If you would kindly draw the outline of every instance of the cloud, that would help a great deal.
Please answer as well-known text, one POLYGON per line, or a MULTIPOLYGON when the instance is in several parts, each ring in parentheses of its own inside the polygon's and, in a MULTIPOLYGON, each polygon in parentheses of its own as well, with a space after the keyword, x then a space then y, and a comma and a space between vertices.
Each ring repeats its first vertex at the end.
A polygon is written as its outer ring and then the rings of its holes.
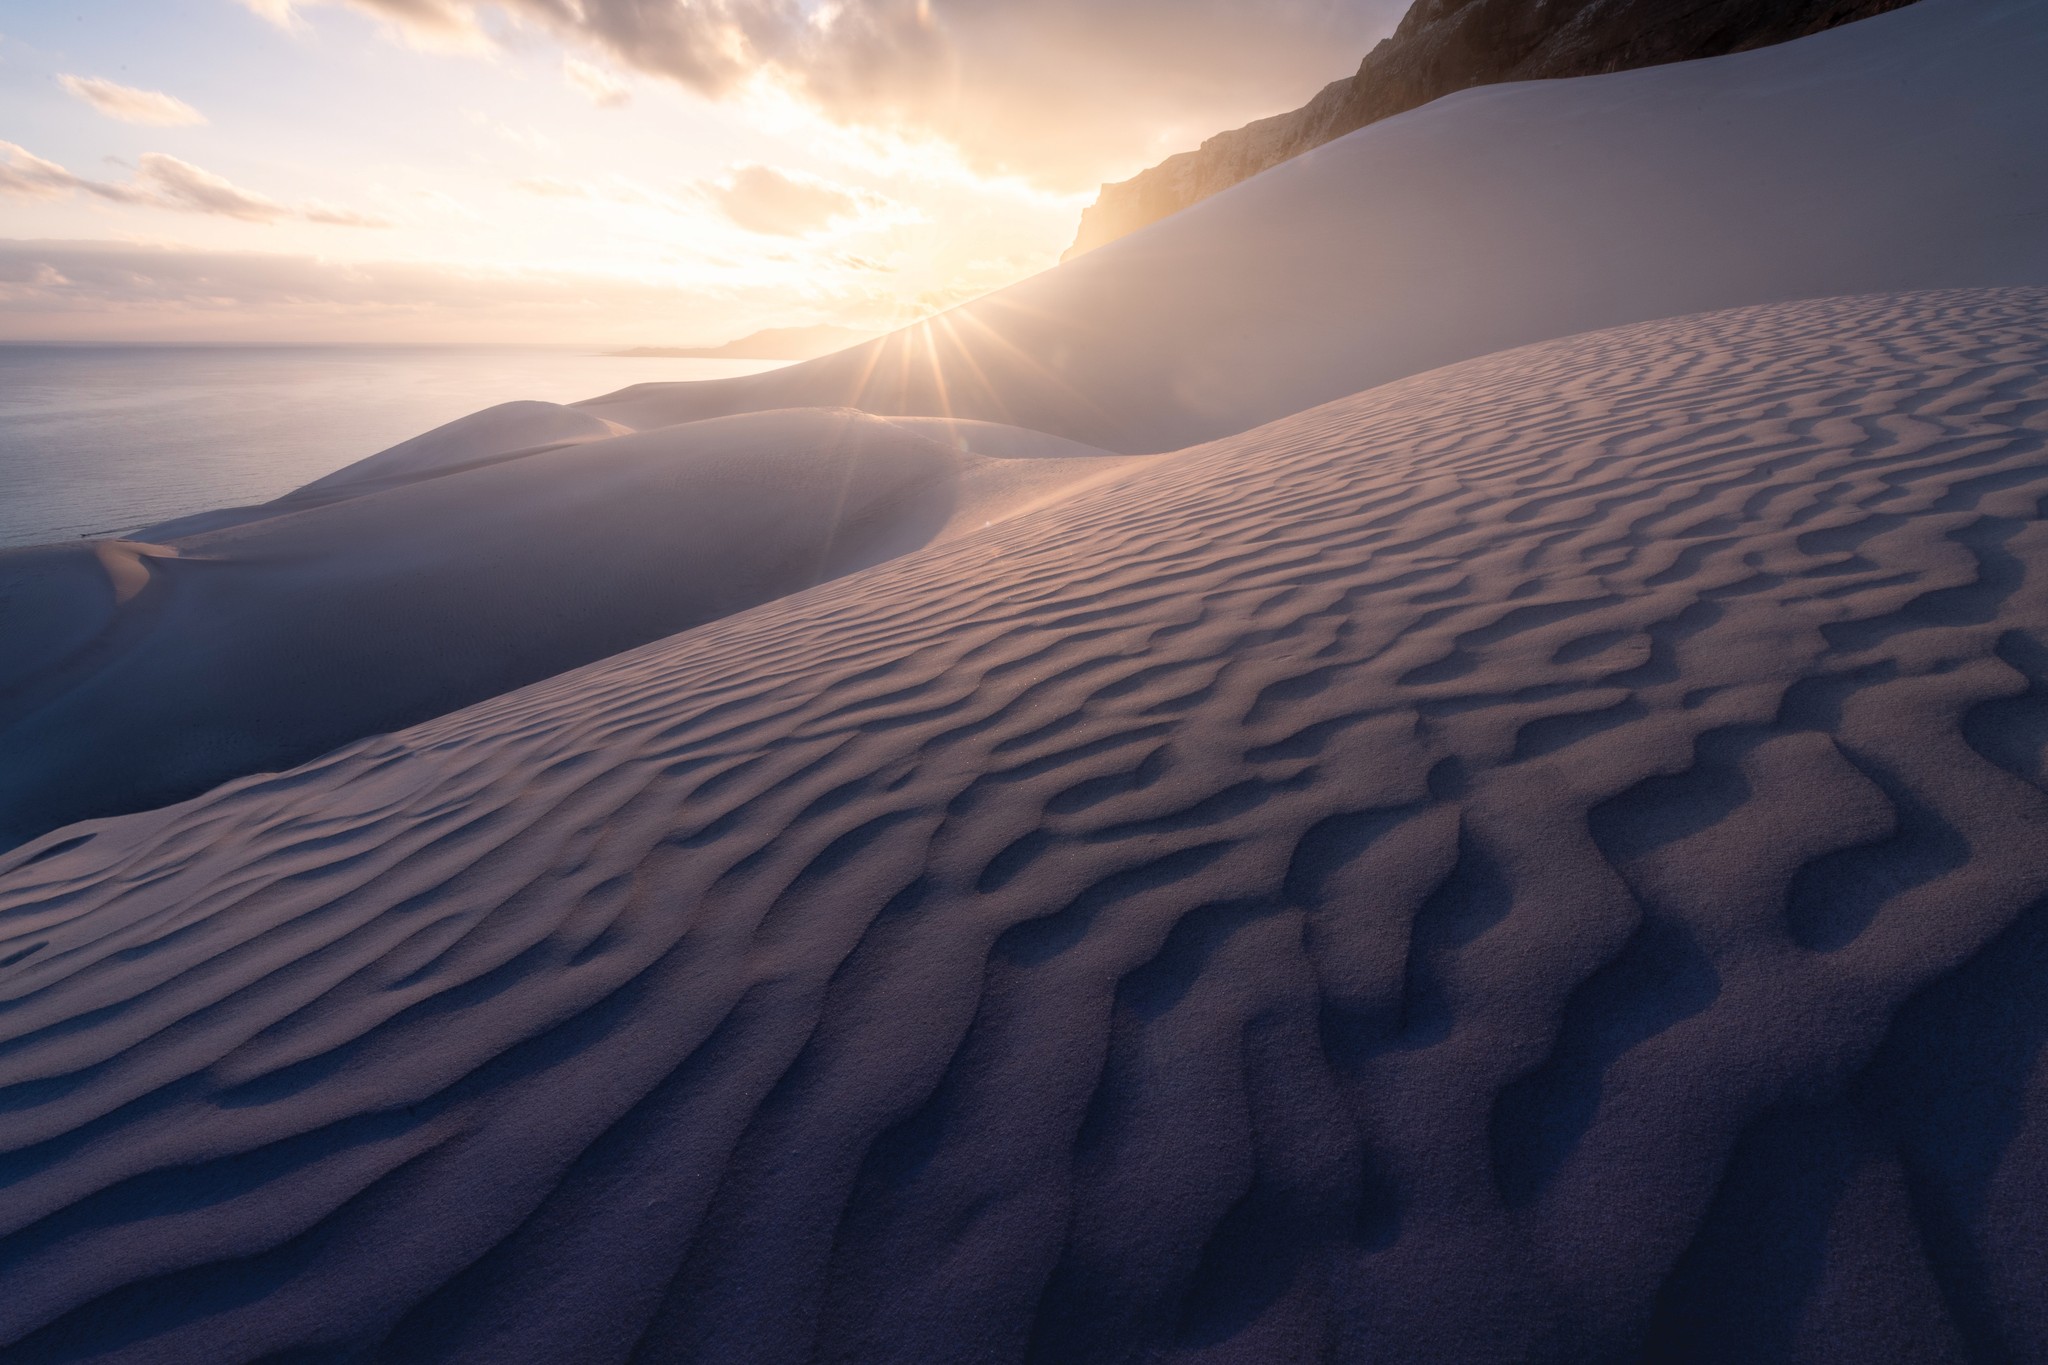
POLYGON ((622 107, 631 102, 631 90, 625 81, 613 71, 566 55, 564 61, 564 74, 570 85, 602 108, 622 107))
POLYGON ((722 181, 709 182, 699 187, 732 222, 755 233, 783 236, 800 236, 858 216, 875 200, 873 196, 809 176, 804 176, 761 165, 735 167, 722 181))
POLYGON ((298 214, 275 200, 240 189, 221 177, 166 154, 146 153, 139 158, 135 184, 144 191, 142 201, 164 207, 255 222, 272 222, 298 214))
MULTIPOLYGON (((491 5, 470 0, 241 0, 245 7, 281 27, 294 28, 302 25, 301 11, 329 3, 341 3, 384 21, 387 31, 416 47, 429 50, 474 51, 490 46, 478 16, 491 5)), ((562 8, 562 0, 538 0, 541 8, 562 8)))
POLYGON ((168 94, 125 86, 105 79, 64 74, 57 78, 64 89, 108 117, 129 123, 166 126, 203 124, 208 121, 192 106, 168 94))
POLYGON ((844 124, 929 135, 951 143, 982 173, 1017 173, 1060 191, 1089 187, 1106 173, 1122 174, 1234 123, 1300 105, 1322 84, 1351 73, 1373 39, 1390 30, 1407 0, 924 0, 295 0, 243 0, 253 8, 285 17, 318 4, 346 4, 421 42, 501 31, 508 25, 540 30, 624 69, 660 77, 714 98, 736 95, 768 81, 844 124))
POLYGON ((293 0, 242 0, 245 6, 259 15, 281 26, 286 26, 294 22, 294 7, 293 0))
POLYGON ((80 176, 13 143, 0 141, 0 194, 48 199, 78 192, 112 202, 224 217, 251 222, 270 223, 291 219, 330 225, 361 227, 389 227, 387 220, 314 202, 291 206, 236 186, 224 178, 168 154, 148 152, 139 157, 134 177, 128 182, 108 182, 80 176))
POLYGON ((315 201, 309 201, 294 210, 296 216, 308 222, 324 225, 369 228, 384 228, 392 226, 391 221, 380 216, 334 207, 315 201))
POLYGON ((52 198, 81 190, 108 198, 125 200, 128 196, 117 187, 83 179, 57 164, 35 156, 14 143, 0 142, 0 193, 32 198, 52 198))

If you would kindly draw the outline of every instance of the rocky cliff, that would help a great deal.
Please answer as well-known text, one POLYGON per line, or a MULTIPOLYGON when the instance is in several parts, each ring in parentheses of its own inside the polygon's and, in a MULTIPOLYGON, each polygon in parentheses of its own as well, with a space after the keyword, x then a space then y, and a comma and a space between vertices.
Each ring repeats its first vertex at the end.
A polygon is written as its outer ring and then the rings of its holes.
POLYGON ((1417 0, 1395 30, 1366 56, 1355 75, 1328 85, 1302 108, 1224 132, 1123 182, 1104 185, 1095 204, 1084 211, 1077 239, 1061 259, 1068 259, 1113 240, 1336 137, 1468 87, 1507 81, 1584 76, 1717 55, 1789 40, 1903 6, 1912 0, 1417 0))

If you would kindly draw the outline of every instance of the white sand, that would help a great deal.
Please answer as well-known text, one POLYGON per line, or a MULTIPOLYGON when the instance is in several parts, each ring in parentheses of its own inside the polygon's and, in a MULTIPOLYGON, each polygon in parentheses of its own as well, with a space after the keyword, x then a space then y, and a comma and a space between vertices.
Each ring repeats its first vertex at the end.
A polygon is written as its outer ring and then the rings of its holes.
POLYGON ((1697 304, 2048 274, 2047 6, 2001 0, 1930 1, 1783 49, 1590 81, 1474 92, 1374 127, 1047 275, 875 349, 732 384, 643 388, 585 408, 466 420, 278 503, 155 528, 142 541, 0 553, 0 811, 33 840, 0 856, 0 1357, 16 1362, 671 1362, 1914 1361, 2048 1358, 2048 288, 2004 287, 1778 303, 1494 348, 1697 304), (245 773, 179 805, 53 827, 97 801, 144 805, 245 773), (1144 461, 1068 444, 1154 449, 1275 417, 1267 426, 1144 461))
POLYGON ((1941 1360, 1964 1338, 2048 1341, 2035 1230, 2044 1211, 2041 1107, 2013 1105, 2048 1027, 2048 780, 2048 291, 1841 300, 1659 323, 1498 356, 1314 410, 1005 523, 275 776, 235 782, 185 806, 56 832, 0 865, 6 1172, 0 1330, 14 1360, 242 1361, 317 1344, 392 1360, 1085 1360, 1149 1349, 1202 1359, 1596 1360, 1687 1347, 1712 1359, 1941 1360))
POLYGON ((586 442, 622 434, 626 429, 572 407, 533 401, 503 403, 442 426, 306 485, 302 492, 352 490, 404 481, 533 449, 586 442))

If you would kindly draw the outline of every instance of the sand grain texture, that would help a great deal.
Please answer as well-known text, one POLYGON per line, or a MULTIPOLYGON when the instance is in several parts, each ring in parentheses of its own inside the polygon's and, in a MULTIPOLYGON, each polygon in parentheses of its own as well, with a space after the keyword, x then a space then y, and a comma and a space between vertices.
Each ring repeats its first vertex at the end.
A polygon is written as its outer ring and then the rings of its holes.
POLYGON ((1371 391, 1166 460, 1048 507, 274 776, 248 778, 171 809, 59 830, 0 859, 0 1340, 15 1361, 522 1361, 2035 1360, 2048 1355, 2048 1070, 2048 770, 2048 291, 1984 290, 1798 303, 1657 322, 1496 355, 1371 391))

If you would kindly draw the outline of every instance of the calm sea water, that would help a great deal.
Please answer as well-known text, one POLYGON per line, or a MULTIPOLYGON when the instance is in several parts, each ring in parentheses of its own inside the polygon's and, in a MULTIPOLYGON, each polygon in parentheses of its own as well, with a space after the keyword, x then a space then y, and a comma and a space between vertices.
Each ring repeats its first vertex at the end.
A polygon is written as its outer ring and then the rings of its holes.
POLYGON ((516 347, 52 347, 0 345, 0 548, 136 527, 186 513, 268 499, 451 419, 507 399, 573 402, 638 382, 717 378, 774 368, 774 362, 608 357, 590 352, 516 347))

